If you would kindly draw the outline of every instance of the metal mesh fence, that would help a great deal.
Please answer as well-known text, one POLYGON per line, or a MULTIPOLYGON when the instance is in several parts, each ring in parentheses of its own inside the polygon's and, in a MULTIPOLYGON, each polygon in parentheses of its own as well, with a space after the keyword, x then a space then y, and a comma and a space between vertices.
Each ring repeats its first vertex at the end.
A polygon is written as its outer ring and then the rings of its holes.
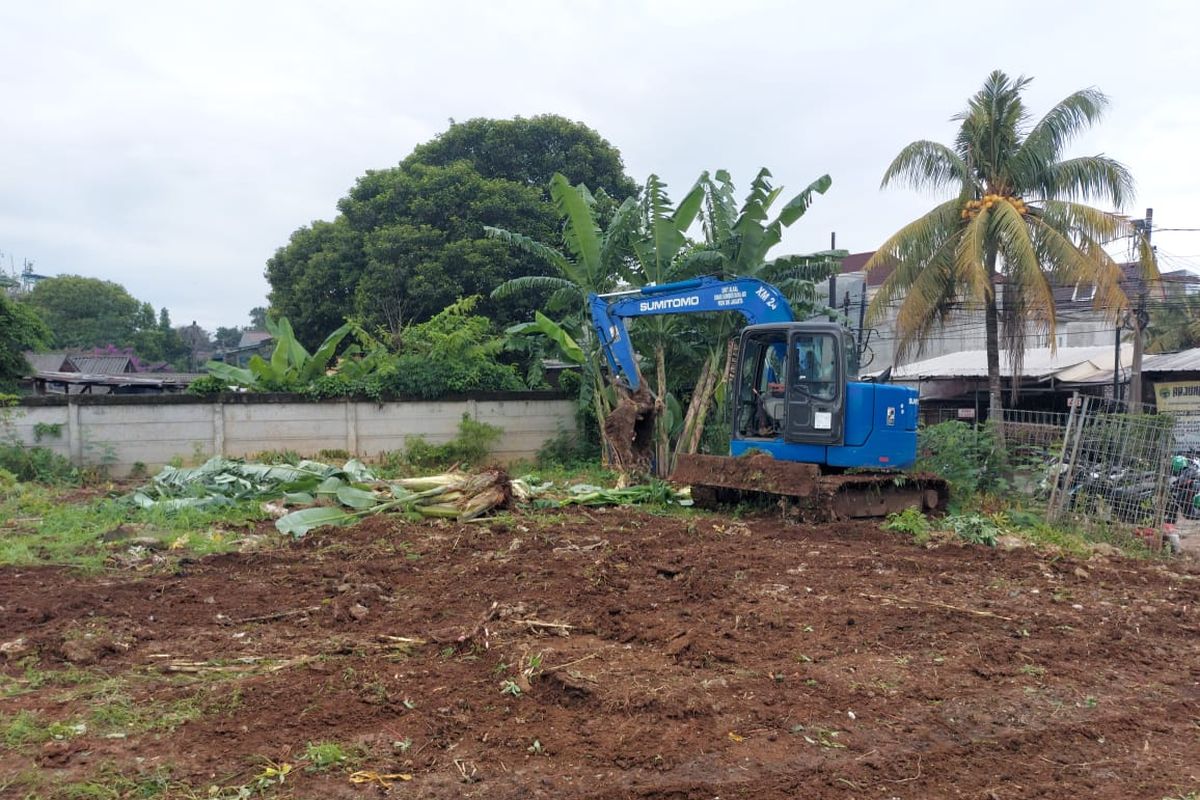
POLYGON ((1008 466, 1012 473, 1014 490, 1044 501, 1049 497, 1056 466, 1061 456, 1064 438, 1070 416, 1066 413, 1004 409, 1002 430, 1007 450, 1008 466))
POLYGON ((1122 528, 1160 536, 1164 522, 1173 522, 1182 510, 1182 497, 1172 467, 1172 459, 1179 451, 1176 415, 1153 413, 1153 407, 1142 408, 1142 413, 1131 413, 1128 404, 1104 398, 1076 395, 1075 406, 1067 419, 1057 462, 1050 462, 1050 495, 1048 499, 1048 515, 1053 519, 1069 518, 1085 527, 1122 528))

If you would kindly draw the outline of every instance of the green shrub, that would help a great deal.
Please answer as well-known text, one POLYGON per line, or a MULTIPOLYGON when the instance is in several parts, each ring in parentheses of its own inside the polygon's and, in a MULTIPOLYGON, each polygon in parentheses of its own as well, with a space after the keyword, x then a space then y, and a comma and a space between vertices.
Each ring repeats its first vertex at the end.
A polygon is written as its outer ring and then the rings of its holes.
POLYGON ((918 508, 907 508, 901 511, 889 514, 881 527, 885 530, 904 534, 910 536, 918 544, 923 544, 930 539, 931 525, 928 519, 918 508))
POLYGON ((990 427, 977 428, 959 421, 949 421, 920 429, 918 437, 918 459, 916 467, 919 471, 931 472, 947 480, 952 490, 952 496, 961 498, 981 492, 1003 491, 1007 488, 1006 467, 1003 451, 990 427))
POLYGON ((978 514, 967 514, 963 515, 950 515, 942 521, 957 537, 969 543, 978 544, 994 547, 997 542, 997 537, 1003 532, 995 520, 978 514))
POLYGON ((473 391, 522 391, 526 389, 514 366, 488 361, 441 361, 413 355, 403 355, 395 358, 393 365, 376 375, 352 379, 337 375, 322 376, 314 381, 304 392, 307 396, 318 399, 359 397, 379 401, 392 397, 408 397, 430 400, 473 391))
POLYGON ((47 448, 39 447, 26 447, 18 444, 0 443, 0 468, 15 476, 18 481, 57 484, 79 484, 81 477, 80 471, 70 463, 69 459, 47 448))
POLYGON ((213 396, 231 390, 226 381, 213 375, 206 375, 193 381, 187 388, 186 393, 188 394, 202 396, 213 396))
POLYGON ((596 437, 583 435, 579 432, 560 429, 556 434, 545 442, 537 453, 536 463, 539 468, 569 468, 598 463, 600 458, 600 447, 596 437))
POLYGON ((492 447, 504 432, 501 428, 472 419, 469 415, 464 413, 459 425, 459 433, 455 439, 440 445, 432 445, 426 442, 423 437, 410 437, 406 442, 405 461, 414 466, 428 468, 458 464, 478 466, 486 459, 492 447))

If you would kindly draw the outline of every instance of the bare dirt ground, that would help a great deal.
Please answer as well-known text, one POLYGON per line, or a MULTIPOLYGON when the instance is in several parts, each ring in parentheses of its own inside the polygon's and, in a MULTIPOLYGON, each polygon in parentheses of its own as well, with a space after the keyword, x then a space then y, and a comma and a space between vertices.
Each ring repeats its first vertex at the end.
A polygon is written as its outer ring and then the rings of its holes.
POLYGON ((9 742, 0 757, 0 795, 69 796, 71 781, 128 782, 153 772, 173 779, 161 796, 231 796, 263 775, 264 763, 296 765, 285 781, 263 790, 276 797, 699 798, 1165 798, 1200 790, 1200 570, 1193 561, 1143 562, 1108 557, 1082 561, 1029 551, 946 546, 928 550, 863 523, 802 527, 772 517, 660 516, 625 510, 581 510, 512 517, 469 525, 406 522, 382 518, 266 551, 212 557, 154 571, 81 576, 58 569, 0 569, 0 642, 25 639, 0 665, 15 689, 0 701, 0 715, 88 721, 87 730, 44 743, 9 742), (356 763, 315 772, 302 758, 308 742, 337 742, 356 763), (413 776, 390 787, 349 781, 352 769, 413 776), (103 711, 116 701, 137 712, 137 725, 103 711))

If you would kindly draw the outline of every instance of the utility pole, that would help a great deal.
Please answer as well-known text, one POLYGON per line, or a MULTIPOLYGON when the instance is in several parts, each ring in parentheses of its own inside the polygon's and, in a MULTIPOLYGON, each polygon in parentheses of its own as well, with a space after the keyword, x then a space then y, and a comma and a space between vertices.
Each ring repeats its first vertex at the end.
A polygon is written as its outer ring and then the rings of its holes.
POLYGON ((1118 320, 1115 329, 1115 343, 1114 360, 1113 381, 1112 390, 1114 403, 1118 403, 1120 399, 1121 350, 1121 343, 1122 321, 1118 320))
MULTIPOLYGON (((837 286, 837 272, 830 275, 828 283, 828 307, 835 310, 837 309, 837 298, 836 294, 837 286)), ((830 251, 836 250, 836 232, 831 232, 830 237, 830 251)))
MULTIPOLYGON (((1139 278, 1139 296, 1136 310, 1132 313, 1132 319, 1134 336, 1133 343, 1133 357, 1130 380, 1129 413, 1140 413, 1142 401, 1142 365, 1144 345, 1144 333, 1149 321, 1147 306, 1148 287, 1145 279, 1139 278)), ((1153 208, 1146 208, 1145 219, 1133 221, 1134 226, 1145 238, 1147 248, 1152 254, 1151 240, 1153 225, 1153 208)))

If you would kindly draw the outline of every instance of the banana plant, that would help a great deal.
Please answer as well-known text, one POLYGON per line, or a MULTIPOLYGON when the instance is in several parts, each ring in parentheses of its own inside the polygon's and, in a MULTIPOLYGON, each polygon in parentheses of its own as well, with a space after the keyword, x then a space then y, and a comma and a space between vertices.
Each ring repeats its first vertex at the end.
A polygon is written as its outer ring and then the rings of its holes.
POLYGON ((530 290, 550 290, 549 308, 576 308, 581 321, 578 345, 586 357, 580 365, 587 379, 582 382, 580 401, 590 403, 598 421, 605 455, 609 452, 603 424, 613 406, 612 394, 606 390, 598 344, 586 321, 591 318, 586 303, 588 294, 606 292, 623 282, 632 286, 635 280, 630 268, 632 261, 631 251, 639 217, 637 200, 629 198, 619 205, 605 229, 601 231, 596 212, 597 199, 583 183, 573 187, 565 176, 555 173, 550 182, 550 194, 558 214, 563 220, 563 249, 558 249, 515 232, 493 227, 484 227, 488 236, 506 242, 547 262, 557 274, 541 276, 523 276, 504 282, 491 295, 502 299, 530 290))
MULTIPOLYGON (((692 263, 705 265, 706 271, 758 278, 779 287, 788 298, 798 316, 804 316, 816 303, 815 283, 839 270, 844 251, 830 251, 808 255, 790 255, 768 258, 771 250, 782 241, 783 231, 803 216, 817 194, 825 194, 832 182, 829 175, 822 175, 785 203, 772 219, 771 212, 782 193, 782 187, 772 187, 770 171, 762 167, 753 181, 749 192, 739 210, 734 197, 734 186, 728 172, 720 169, 711 177, 705 172, 699 181, 704 189, 703 227, 705 238, 705 248, 691 256, 692 263)), ((697 452, 701 441, 708 411, 713 399, 723 396, 722 385, 732 359, 732 335, 740 321, 723 314, 713 322, 708 336, 709 350, 683 423, 683 429, 675 449, 675 455, 697 452)))
POLYGON ((330 334, 311 355, 297 339, 287 318, 281 318, 277 321, 267 317, 266 325, 276 344, 269 361, 256 354, 252 356, 245 369, 221 362, 210 361, 204 366, 209 373, 231 385, 260 390, 288 390, 302 388, 324 374, 342 340, 351 332, 353 326, 348 322, 330 334))

